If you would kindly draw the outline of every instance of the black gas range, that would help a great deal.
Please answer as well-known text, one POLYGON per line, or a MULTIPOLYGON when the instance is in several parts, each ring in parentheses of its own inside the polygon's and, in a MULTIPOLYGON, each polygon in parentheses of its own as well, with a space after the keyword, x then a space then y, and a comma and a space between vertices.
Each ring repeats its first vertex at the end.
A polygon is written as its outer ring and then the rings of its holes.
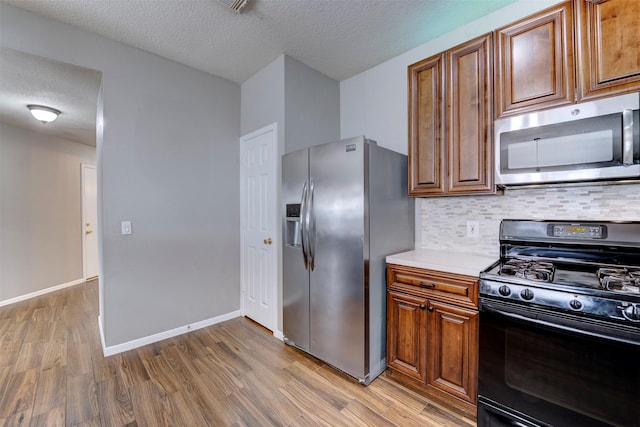
POLYGON ((607 425, 640 426, 640 409, 636 402, 640 380, 640 255, 640 222, 502 220, 500 231, 500 259, 480 274, 480 346, 478 426, 522 425, 527 426, 603 426, 607 425))

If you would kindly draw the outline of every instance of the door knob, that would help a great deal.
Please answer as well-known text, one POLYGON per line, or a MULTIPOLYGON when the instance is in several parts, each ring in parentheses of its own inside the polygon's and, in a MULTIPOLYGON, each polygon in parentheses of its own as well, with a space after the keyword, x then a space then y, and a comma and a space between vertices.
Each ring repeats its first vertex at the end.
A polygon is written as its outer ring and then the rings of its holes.
POLYGON ((267 238, 269 239, 265 239, 263 240, 264 244, 266 244, 271 245, 272 243, 272 238, 267 238))
POLYGON ((85 233, 87 235, 93 233, 93 230, 86 230, 85 233))

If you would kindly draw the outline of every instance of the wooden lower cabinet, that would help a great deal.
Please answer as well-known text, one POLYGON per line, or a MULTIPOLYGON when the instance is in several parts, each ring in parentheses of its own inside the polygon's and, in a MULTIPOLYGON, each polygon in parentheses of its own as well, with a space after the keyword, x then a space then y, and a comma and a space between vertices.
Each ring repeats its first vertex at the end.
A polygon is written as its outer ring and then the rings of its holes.
POLYGON ((428 366, 427 383, 432 386, 475 405, 477 400, 477 371, 478 349, 477 341, 478 331, 478 312, 430 300, 428 308, 428 325, 427 354, 428 366))
POLYGON ((411 387, 420 390, 465 412, 474 416, 477 402, 478 334, 478 321, 477 298, 473 295, 461 295, 461 289, 477 294, 477 278, 394 265, 389 265, 387 275, 387 363, 392 375, 411 387))
POLYGON ((387 338, 387 360, 389 366, 407 375, 424 382, 427 378, 426 367, 426 360, 427 337, 426 333, 427 323, 426 311, 427 299, 419 298, 398 292, 388 291, 387 318, 388 329, 387 338))

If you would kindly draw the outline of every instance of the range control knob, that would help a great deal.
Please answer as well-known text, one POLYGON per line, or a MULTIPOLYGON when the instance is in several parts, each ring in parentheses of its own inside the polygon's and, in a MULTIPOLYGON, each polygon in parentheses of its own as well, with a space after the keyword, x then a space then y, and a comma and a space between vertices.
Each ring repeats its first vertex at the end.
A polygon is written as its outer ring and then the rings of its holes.
POLYGON ((501 285, 498 290, 499 294, 503 296, 507 296, 510 295, 511 291, 510 288, 506 285, 501 285))
POLYGON ((623 309, 622 313, 625 318, 632 321, 636 322, 640 322, 640 306, 636 304, 632 304, 627 307, 623 309))
POLYGON ((533 299, 534 297, 534 292, 529 289, 523 289, 520 294, 523 299, 528 301, 533 299))
POLYGON ((580 310, 583 306, 583 305, 579 300, 575 299, 574 299, 569 302, 569 305, 572 309, 576 310, 580 310))

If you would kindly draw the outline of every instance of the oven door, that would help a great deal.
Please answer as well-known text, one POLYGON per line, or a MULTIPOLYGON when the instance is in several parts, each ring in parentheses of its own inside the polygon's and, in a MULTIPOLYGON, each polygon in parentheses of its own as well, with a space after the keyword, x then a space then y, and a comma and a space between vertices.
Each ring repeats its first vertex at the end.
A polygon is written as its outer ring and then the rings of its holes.
POLYGON ((556 313, 481 298, 480 327, 478 426, 626 426, 640 426, 639 386, 640 382, 640 342, 635 343, 631 340, 609 340, 601 323, 594 333, 589 326, 584 330, 577 327, 584 319, 566 316, 556 323, 552 319, 561 317, 556 313))

